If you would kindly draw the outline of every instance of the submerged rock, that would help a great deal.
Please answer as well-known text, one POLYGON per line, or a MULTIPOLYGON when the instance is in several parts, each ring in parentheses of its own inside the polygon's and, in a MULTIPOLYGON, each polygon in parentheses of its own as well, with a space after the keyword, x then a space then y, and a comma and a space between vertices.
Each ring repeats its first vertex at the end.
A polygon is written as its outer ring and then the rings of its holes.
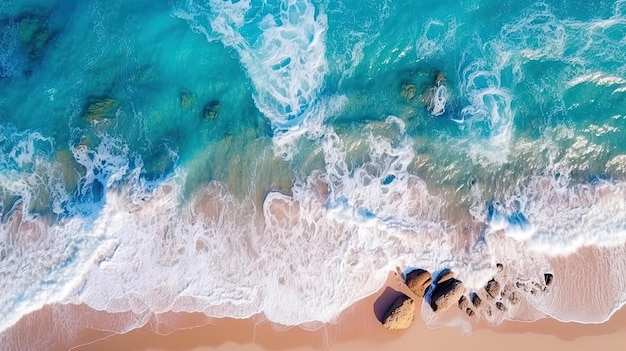
POLYGON ((492 279, 486 284, 485 289, 489 297, 496 298, 500 290, 500 285, 496 280, 492 279))
POLYGON ((211 101, 205 106, 204 113, 204 118, 207 119, 213 119, 217 118, 221 108, 220 103, 219 101, 211 101))
POLYGON ((454 278, 453 278, 440 284, 436 285, 431 295, 430 300, 430 305, 434 312, 438 312, 443 311, 447 309, 456 302, 457 302, 464 291, 464 286, 462 282, 454 278))
POLYGON ((46 23, 45 18, 34 15, 29 15, 22 18, 19 22, 19 41, 29 48, 29 55, 31 59, 38 57, 45 46, 45 45, 49 43, 51 39, 51 35, 46 27, 46 23))
POLYGON ((415 306, 414 300, 405 295, 400 295, 390 307, 385 316, 383 324, 384 327, 391 330, 400 330, 407 329, 411 324, 414 318, 415 306))
POLYGON ((550 286, 552 284, 553 280, 553 274, 547 273, 545 273, 544 276, 545 284, 546 286, 550 286))
POLYGON ((93 102, 88 105, 84 114, 83 118, 87 123, 93 124, 97 123, 114 116, 114 111, 118 104, 118 101, 111 98, 104 98, 93 102))
POLYGON ((431 274, 427 271, 422 269, 415 269, 408 274, 406 278, 406 283, 409 288, 419 297, 423 297, 432 280, 431 274))
POLYGON ((416 88, 415 84, 408 82, 403 82, 401 88, 401 93, 402 97, 408 101, 412 100, 415 97, 416 93, 416 88))
POLYGON ((195 100, 195 96, 196 95, 191 92, 183 90, 180 94, 179 98, 180 106, 185 109, 189 108, 194 104, 195 100))

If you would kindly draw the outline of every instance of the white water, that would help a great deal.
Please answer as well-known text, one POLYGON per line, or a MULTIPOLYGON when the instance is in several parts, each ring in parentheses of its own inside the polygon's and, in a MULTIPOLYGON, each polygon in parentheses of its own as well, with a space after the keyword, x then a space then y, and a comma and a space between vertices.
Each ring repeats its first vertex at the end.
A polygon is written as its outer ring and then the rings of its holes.
POLYGON ((189 0, 173 13, 174 15, 187 21, 193 30, 204 34, 209 41, 218 39, 226 46, 235 49, 256 90, 253 96, 258 109, 271 121, 276 133, 280 134, 299 129, 310 114, 309 110, 316 103, 327 69, 325 54, 324 35, 327 27, 326 16, 322 13, 317 13, 312 3, 306 0, 292 0, 273 5, 262 3, 259 8, 252 9, 251 1, 232 1, 212 0, 205 3, 189 0))
MULTIPOLYGON (((329 128, 320 144, 326 160, 326 169, 296 181, 292 196, 269 192, 262 204, 233 196, 224 185, 214 182, 197 192, 191 202, 180 202, 182 172, 155 188, 141 182, 138 176, 119 155, 124 146, 107 139, 93 153, 105 191, 100 210, 89 217, 78 216, 52 223, 43 218, 22 213, 29 206, 27 197, 1 227, 3 258, 2 275, 12 278, 1 303, 4 330, 23 315, 51 302, 84 303, 95 309, 111 312, 131 312, 141 315, 170 311, 203 312, 209 316, 244 318, 263 312, 271 321, 287 325, 303 324, 312 328, 335 320, 346 307, 377 290, 395 268, 422 267, 433 271, 450 267, 470 290, 479 290, 495 273, 495 262, 505 263, 514 274, 510 279, 529 279, 551 269, 546 257, 571 253, 583 245, 615 246, 625 242, 626 209, 623 204, 625 188, 622 184, 570 185, 567 181, 532 178, 510 198, 501 199, 501 212, 522 211, 532 226, 532 232, 519 236, 519 227, 498 228, 494 221, 482 240, 481 225, 467 227, 445 216, 446 201, 430 193, 425 183, 407 171, 415 156, 401 120, 391 116, 387 121, 364 129, 363 139, 369 149, 367 161, 353 169, 346 164, 346 141, 329 128), (504 229, 505 239, 499 239, 498 229, 504 229), (123 178, 123 186, 114 186, 123 178)), ((586 315, 584 320, 601 321, 608 317, 604 313, 586 315)), ((93 172, 87 171, 83 185, 93 181, 93 172)), ((78 148, 73 155, 77 161, 85 160, 78 148)), ((535 307, 545 312, 545 305, 535 301, 535 307)), ((474 209, 479 217, 485 215, 484 209, 474 209)), ((40 136, 22 136, 31 141, 40 136)), ((559 310, 549 313, 559 319, 559 310)), ((35 159, 22 162, 46 163, 35 159)), ((489 221, 481 217, 476 224, 489 221)))

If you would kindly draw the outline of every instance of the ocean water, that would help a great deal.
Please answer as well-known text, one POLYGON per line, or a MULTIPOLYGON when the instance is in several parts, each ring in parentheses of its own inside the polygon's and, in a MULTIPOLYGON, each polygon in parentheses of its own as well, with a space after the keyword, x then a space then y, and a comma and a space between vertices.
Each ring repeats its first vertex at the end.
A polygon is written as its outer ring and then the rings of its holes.
MULTIPOLYGON (((127 324, 107 326, 118 333, 142 325, 150 315, 168 312, 202 312, 208 317, 245 318, 261 314, 274 323, 312 328, 337 320, 344 309, 383 286, 389 272, 419 267, 434 271, 451 268, 469 291, 477 291, 497 273, 503 286, 538 282, 584 248, 598 253, 587 268, 573 265, 567 272, 585 282, 573 303, 566 293, 578 283, 555 275, 555 283, 545 293, 517 288, 521 306, 479 317, 495 325, 506 319, 533 320, 545 316, 584 323, 601 323, 626 302, 626 105, 626 1, 400 1, 313 0, 35 1, 0 0, 0 331, 5 331, 23 316, 51 303, 84 304, 96 310, 134 315, 127 324), (498 273, 496 263, 504 264, 506 273, 498 273), (600 295, 593 284, 604 284, 600 295), (590 301, 584 309, 575 301, 590 301)), ((443 321, 422 310, 428 323, 472 328, 467 316, 459 316, 443 321)))

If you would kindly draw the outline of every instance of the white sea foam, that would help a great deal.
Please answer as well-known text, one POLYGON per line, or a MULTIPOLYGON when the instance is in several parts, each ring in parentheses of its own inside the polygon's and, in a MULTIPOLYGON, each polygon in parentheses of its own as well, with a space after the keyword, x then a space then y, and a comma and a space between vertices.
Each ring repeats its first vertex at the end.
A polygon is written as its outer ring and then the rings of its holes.
POLYGON ((453 18, 449 18, 446 22, 434 19, 429 19, 424 26, 424 28, 420 36, 417 40, 415 46, 418 60, 423 60, 441 55, 451 46, 455 44, 454 41, 456 33, 456 22, 453 18))
POLYGON ((622 93, 626 92, 626 86, 621 86, 623 87, 616 88, 613 92, 613 94, 622 93))
POLYGON ((334 321, 343 309, 379 288, 389 272, 399 266, 418 265, 433 270, 443 266, 453 267, 463 278, 473 272, 491 270, 488 263, 477 264, 485 257, 459 256, 452 247, 455 229, 447 226, 441 214, 442 200, 430 194, 422 180, 406 172, 414 156, 402 122, 394 117, 378 126, 366 129, 363 135, 370 150, 371 161, 354 169, 347 166, 341 138, 331 131, 324 137, 323 146, 328 169, 297 181, 291 196, 271 192, 260 206, 248 198, 238 199, 222 184, 214 182, 197 192, 191 202, 181 203, 181 173, 151 190, 140 180, 138 171, 117 160, 120 144, 107 142, 86 158, 80 150, 74 150, 75 159, 87 165, 83 185, 95 182, 99 174, 109 174, 101 179, 105 194, 90 216, 78 215, 52 223, 40 218, 25 216, 23 210, 13 212, 2 228, 2 273, 13 277, 2 302, 2 330, 16 322, 19 317, 50 302, 84 303, 93 308, 110 312, 132 312, 142 315, 169 311, 202 312, 212 317, 247 317, 262 312, 272 321, 288 325, 334 321), (98 172, 91 172, 92 166, 104 165, 98 172), (20 228, 19 235, 14 235, 14 228, 20 228), (28 267, 21 263, 33 261, 28 267), (387 134, 400 136, 390 139, 387 134))
POLYGON ((1 139, 6 149, 0 151, 0 189, 6 197, 14 196, 18 198, 25 204, 27 209, 32 208, 37 201, 42 190, 50 192, 49 196, 52 200, 51 208, 58 214, 61 210, 62 205, 68 197, 61 183, 60 172, 49 165, 46 161, 53 148, 53 139, 42 136, 39 132, 27 133, 20 133, 7 127, 0 127, 1 139))
POLYGON ((218 38, 224 45, 235 49, 255 88, 254 100, 259 110, 271 121, 276 133, 287 133, 293 128, 299 128, 308 115, 306 111, 315 104, 322 86, 327 69, 325 54, 324 35, 327 27, 326 16, 322 13, 317 13, 312 3, 306 0, 296 0, 282 1, 274 5, 264 2, 259 4, 252 10, 250 1, 232 1, 212 0, 205 3, 189 1, 180 9, 175 11, 174 15, 187 21, 193 30, 202 33, 210 40, 218 38))
POLYGON ((508 156, 514 116, 514 112, 511 106, 512 98, 510 91, 501 85, 501 71, 504 64, 489 66, 486 60, 480 59, 476 60, 472 59, 460 73, 462 79, 461 88, 468 100, 469 104, 461 110, 458 122, 469 125, 471 132, 477 134, 478 138, 471 141, 470 150, 474 150, 479 155, 493 161, 504 161, 508 156), (484 130, 484 125, 488 127, 484 130))
POLYGON ((21 55, 18 54, 18 46, 19 44, 18 39, 19 31, 18 24, 12 20, 7 23, 3 24, 0 33, 0 78, 16 76, 20 74, 23 64, 20 60, 21 55))
MULTIPOLYGON (((347 50, 331 50, 327 52, 327 60, 332 69, 334 65, 335 71, 342 73, 337 85, 341 88, 344 80, 352 77, 365 56, 365 52, 384 32, 385 23, 391 14, 395 12, 396 4, 391 0, 372 2, 363 2, 359 4, 359 8, 354 8, 342 1, 327 0, 318 5, 321 11, 332 17, 336 16, 337 20, 332 24, 335 32, 341 34, 337 41, 328 45, 339 45, 347 50)), ((367 62, 372 70, 378 69, 371 62, 367 62)), ((397 60, 401 58, 403 53, 396 55, 397 60)))
POLYGON ((301 137, 306 137, 310 139, 319 139, 329 128, 324 125, 325 120, 330 117, 338 115, 346 104, 348 99, 345 95, 326 96, 304 113, 305 117, 299 126, 295 126, 290 129, 288 133, 278 133, 272 138, 274 153, 285 159, 290 159, 298 151, 297 144, 301 137))
POLYGON ((545 58, 552 59, 561 58, 566 48, 567 35, 568 31, 563 22, 558 20, 553 14, 550 7, 544 3, 538 2, 526 10, 523 16, 517 21, 506 24, 502 27, 500 40, 505 44, 507 48, 514 48, 518 49, 522 56, 528 60, 537 60, 545 58))
MULTIPOLYGON (((431 193, 424 182, 407 171, 416 157, 402 120, 390 116, 386 121, 369 124, 357 138, 339 135, 329 128, 319 142, 325 161, 325 169, 296 180, 291 195, 270 192, 261 203, 234 196, 223 183, 213 182, 196 192, 190 202, 181 200, 185 174, 181 172, 153 187, 139 179, 139 171, 120 159, 126 147, 114 138, 91 150, 74 150, 74 158, 86 166, 83 185, 99 180, 105 193, 91 217, 78 215, 52 223, 40 217, 25 215, 26 205, 13 212, 0 228, 3 257, 0 265, 3 276, 13 276, 1 302, 3 331, 25 314, 51 302, 84 303, 97 310, 134 313, 143 316, 170 311, 201 312, 208 316, 244 318, 263 312, 272 322, 316 328, 322 322, 335 321, 343 309, 378 289, 396 267, 421 267, 434 271, 450 267, 465 284, 467 291, 478 291, 496 272, 494 263, 505 263, 509 272, 501 282, 532 281, 551 268, 547 256, 568 254, 585 245, 611 246, 625 242, 626 209, 623 204, 626 188, 620 184, 574 185, 562 178, 531 178, 520 191, 502 199, 496 213, 507 218, 507 224, 498 228, 494 219, 490 231, 483 233, 487 206, 475 212, 484 214, 473 223, 455 222, 459 220, 446 215, 447 201, 431 193), (367 158, 360 164, 349 166, 345 158, 357 142, 368 146, 367 158), (513 213, 522 213, 534 230, 526 233, 518 223, 511 220, 513 213)), ((525 318, 534 318, 548 308, 529 292, 520 292, 532 307, 490 316, 490 324, 524 313, 525 318)), ((585 318, 599 321, 606 318, 606 310, 592 310, 585 318)), ((550 314, 558 318, 560 311, 550 309, 550 314)), ((607 298, 623 299, 622 295, 607 298)))
POLYGON ((542 84, 542 98, 552 104, 543 113, 548 115, 565 111, 563 94, 567 89, 585 83, 614 87, 613 94, 623 93, 626 73, 626 56, 621 48, 624 44, 622 34, 626 25, 626 18, 621 10, 622 6, 616 5, 612 15, 605 18, 595 18, 584 21, 556 16, 551 6, 541 1, 527 8, 517 20, 504 24, 498 36, 486 41, 476 38, 471 41, 462 57, 458 75, 461 79, 460 86, 462 94, 469 103, 454 120, 466 126, 479 137, 469 141, 468 149, 474 158, 484 158, 494 161, 505 161, 510 150, 510 140, 515 112, 511 107, 512 93, 518 84, 525 79, 523 66, 531 61, 560 61, 569 67, 564 71, 565 79, 558 79, 552 84, 542 84), (504 71, 513 73, 502 82, 504 71))
POLYGON ((432 96, 431 100, 428 102, 428 110, 431 111, 431 115, 435 116, 439 116, 445 113, 445 107, 448 100, 449 96, 446 86, 442 84, 435 87, 431 88, 431 92, 432 96))
POLYGON ((618 76, 609 75, 602 72, 595 72, 584 74, 573 78, 566 84, 571 87, 584 83, 592 83, 597 85, 608 86, 622 84, 626 84, 626 79, 618 76))
MULTIPOLYGON (((191 206, 180 209, 176 184, 168 184, 168 192, 160 188, 138 200, 125 194, 110 194, 97 222, 107 223, 107 231, 117 240, 114 253, 86 275, 80 289, 72 295, 71 302, 83 301, 95 308, 115 312, 131 310, 137 313, 173 311, 200 311, 215 317, 227 316, 241 318, 262 312, 272 321, 288 325, 332 321, 353 302, 375 291, 385 280, 388 272, 398 266, 417 264, 434 269, 439 265, 452 265, 462 272, 468 268, 447 245, 440 244, 452 238, 441 219, 441 201, 429 194, 423 182, 405 171, 413 156, 409 140, 402 136, 399 144, 368 129, 365 134, 373 160, 360 168, 350 169, 346 165, 341 139, 331 132, 323 138, 328 171, 311 175, 294 185, 292 197, 277 193, 269 193, 260 209, 250 200, 237 200, 223 185, 213 183, 197 194, 191 206)), ((393 118, 380 127, 404 134, 402 122, 393 118)))
MULTIPOLYGON (((4 281, 11 282, 5 288, 0 304, 3 317, 0 323, 0 329, 4 330, 17 321, 20 317, 41 307, 45 304, 61 301, 75 286, 93 262, 93 257, 98 255, 107 233, 105 227, 96 228, 91 225, 91 218, 79 215, 53 223, 48 218, 30 214, 31 210, 47 203, 53 212, 60 214, 69 206, 69 192, 64 185, 64 175, 60 172, 66 166, 59 161, 50 160, 52 149, 52 141, 38 133, 10 133, 5 130, 2 135, 9 135, 15 145, 10 152, 1 154, 3 168, 9 166, 6 162, 11 162, 23 169, 20 171, 10 168, 0 174, 0 186, 4 196, 18 196, 18 204, 11 209, 4 209, 5 217, 0 227, 0 274, 4 281), (44 141, 51 144, 49 149, 33 146, 36 141, 44 141)), ((98 167, 98 176, 104 184, 110 186, 111 174, 122 172, 124 168, 117 164, 113 173, 108 162, 115 157, 110 155, 114 150, 104 142, 108 156, 101 155, 96 151, 91 156, 99 162, 89 169, 92 171, 98 167)), ((94 177, 86 176, 85 187, 94 177)), ((80 209, 79 205, 76 210, 83 213, 80 209)), ((102 189, 105 193, 107 188, 102 189)))
POLYGON ((623 199, 626 195, 626 185, 622 183, 615 184, 604 181, 588 184, 570 184, 567 175, 560 175, 551 177, 543 176, 531 177, 519 190, 516 195, 506 198, 500 210, 496 209, 490 230, 504 229, 505 234, 523 242, 525 246, 534 251, 549 255, 568 255, 585 246, 603 247, 619 245, 626 242, 626 204, 623 199))
POLYGON ((504 49, 513 52, 512 58, 519 80, 521 72, 520 66, 527 61, 538 61, 546 59, 562 61, 572 67, 566 84, 555 83, 553 87, 545 86, 559 99, 563 88, 571 87, 581 83, 588 82, 600 85, 608 85, 623 84, 626 67, 624 63, 625 53, 618 49, 624 45, 622 33, 626 27, 626 16, 620 12, 620 7, 616 5, 613 15, 607 18, 596 18, 586 21, 559 18, 554 15, 551 7, 545 3, 539 2, 527 9, 519 21, 503 26, 501 34, 504 49), (603 73, 607 67, 611 68, 611 74, 603 73))

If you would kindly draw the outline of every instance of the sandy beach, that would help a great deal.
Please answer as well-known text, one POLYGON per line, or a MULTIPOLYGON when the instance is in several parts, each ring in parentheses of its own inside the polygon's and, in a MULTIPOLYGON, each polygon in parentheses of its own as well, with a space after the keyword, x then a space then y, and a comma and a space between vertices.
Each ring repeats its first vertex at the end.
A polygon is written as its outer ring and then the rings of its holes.
POLYGON ((451 328, 428 329, 418 314, 410 330, 400 332, 385 330, 375 316, 380 314, 396 291, 406 292, 406 287, 396 275, 390 274, 387 284, 375 294, 360 301, 344 312, 339 323, 326 325, 316 331, 307 331, 297 327, 277 328, 268 322, 259 322, 260 318, 239 320, 233 319, 220 319, 209 322, 200 314, 171 314, 158 316, 143 327, 124 334, 108 336, 107 332, 98 331, 84 326, 109 325, 133 316, 107 314, 91 310, 84 306, 49 306, 22 319, 9 333, 19 338, 19 344, 13 344, 12 349, 37 349, 86 351, 91 350, 125 350, 132 351, 155 350, 248 350, 348 350, 413 349, 417 347, 437 347, 445 350, 459 348, 474 350, 501 350, 504 344, 507 350, 552 350, 556 349, 579 350, 619 350, 626 344, 626 309, 619 310, 608 322, 601 324, 562 323, 548 318, 531 323, 507 322, 497 327, 480 326, 468 337, 451 328), (56 319, 59 313, 78 316, 85 323, 75 320, 73 325, 82 325, 84 329, 76 330, 65 329, 69 325, 56 319), (165 325, 177 325, 180 330, 171 332, 165 325), (188 327, 205 323, 199 327, 188 327))

